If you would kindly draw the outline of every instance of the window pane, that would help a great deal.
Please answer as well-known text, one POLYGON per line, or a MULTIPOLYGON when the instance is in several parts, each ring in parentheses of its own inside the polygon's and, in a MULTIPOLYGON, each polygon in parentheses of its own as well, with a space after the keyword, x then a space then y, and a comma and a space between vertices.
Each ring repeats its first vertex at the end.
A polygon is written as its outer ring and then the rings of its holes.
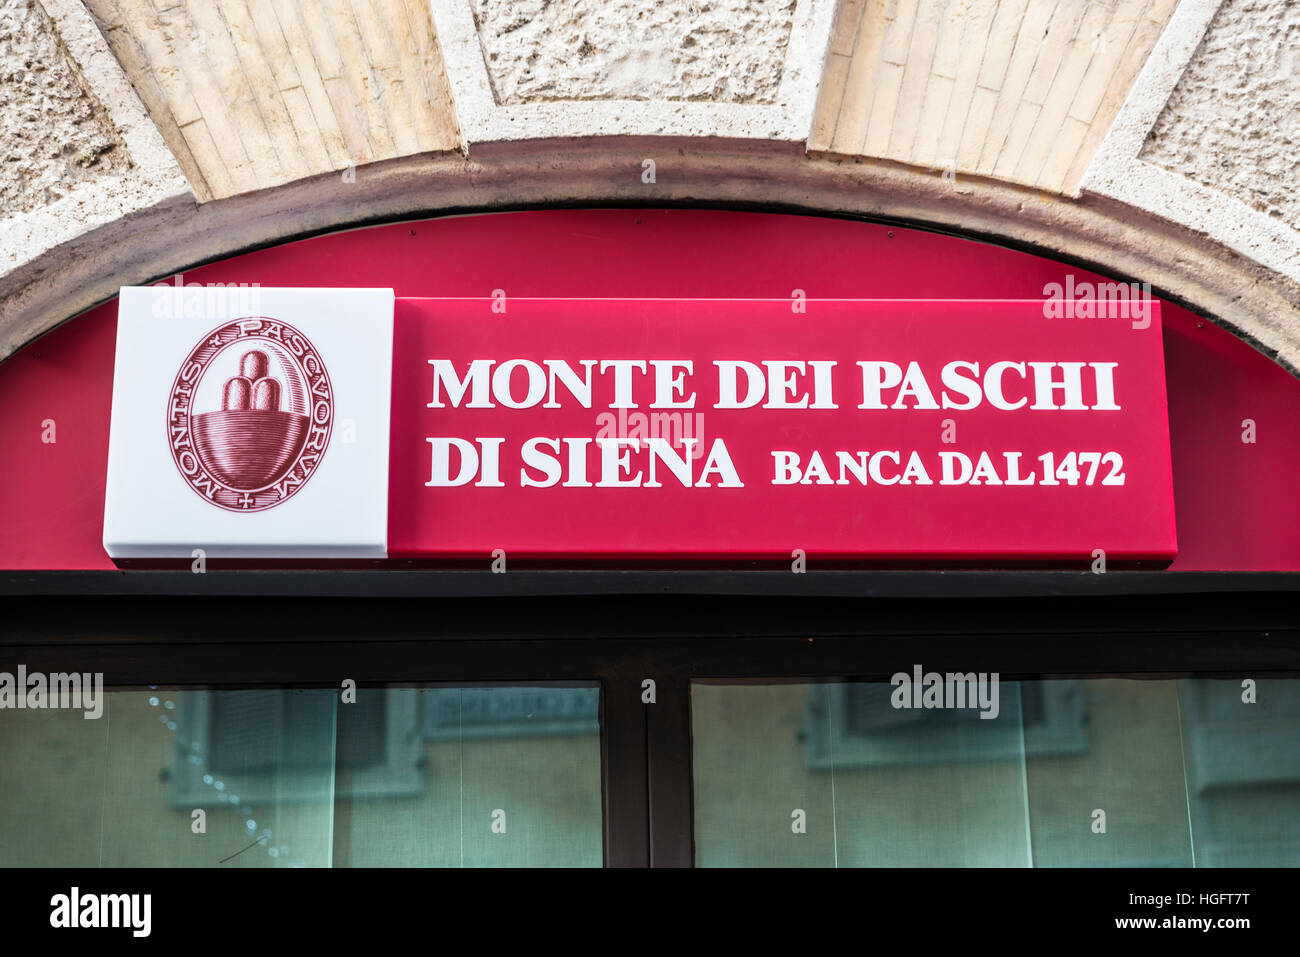
POLYGON ((809 683, 694 682, 692 686, 696 854, 699 865, 941 866, 1193 866, 1300 865, 1300 679, 1230 680, 1061 679, 999 683, 997 717, 980 718, 980 707, 902 707, 891 683, 833 681, 809 683))
POLYGON ((692 688, 697 863, 703 866, 799 865, 806 866, 1026 866, 1029 862, 1019 690, 1013 683, 1001 685, 999 714, 981 720, 978 710, 952 711, 891 707, 892 686, 885 683, 839 683, 760 685, 695 682, 692 688))
POLYGON ((1300 679, 1232 679, 1181 681, 1183 732, 1187 755, 1187 792, 1190 798, 1196 866, 1300 866, 1300 679))
POLYGON ((603 858, 598 686, 549 685, 533 687, 360 688, 354 702, 341 703, 338 689, 170 690, 106 691, 101 717, 87 721, 82 709, 0 710, 0 866, 449 866, 542 865, 599 866, 603 858))
POLYGON ((149 691, 105 691, 102 716, 87 721, 81 709, 0 710, 0 863, 7 866, 328 866, 331 856, 336 691, 326 690, 149 691))
POLYGON ((1114 866, 1175 867, 1192 865, 1178 713, 1178 681, 1100 679, 1084 681, 1034 682, 1043 687, 1069 685, 1077 691, 1087 737, 1084 746, 1069 754, 1031 754, 1026 763, 1035 866, 1114 866))
POLYGON ((598 687, 547 686, 360 689, 356 705, 340 707, 340 738, 369 712, 389 714, 392 738, 410 745, 409 786, 383 790, 365 782, 374 769, 353 775, 340 764, 336 810, 336 865, 347 866, 601 866, 603 858, 602 798, 598 687))
POLYGON ((806 727, 809 686, 805 684, 734 684, 693 682, 691 695, 694 777, 694 833, 697 865, 730 867, 785 866, 830 866, 835 860, 835 835, 828 823, 833 817, 831 775, 811 772, 807 761, 806 727), (803 810, 807 825, 803 834, 795 831, 794 811, 803 810))

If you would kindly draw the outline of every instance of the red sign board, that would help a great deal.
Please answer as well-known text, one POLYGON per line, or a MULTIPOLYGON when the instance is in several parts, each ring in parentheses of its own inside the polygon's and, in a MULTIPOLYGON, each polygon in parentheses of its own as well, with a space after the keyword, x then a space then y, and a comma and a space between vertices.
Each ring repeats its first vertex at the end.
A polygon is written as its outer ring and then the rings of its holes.
POLYGON ((1065 315, 1040 301, 601 300, 503 299, 397 299, 394 324, 388 548, 390 558, 480 558, 499 548, 510 557, 775 558, 977 561, 1171 560, 1177 549, 1158 303, 1098 319, 1090 308, 1065 315))

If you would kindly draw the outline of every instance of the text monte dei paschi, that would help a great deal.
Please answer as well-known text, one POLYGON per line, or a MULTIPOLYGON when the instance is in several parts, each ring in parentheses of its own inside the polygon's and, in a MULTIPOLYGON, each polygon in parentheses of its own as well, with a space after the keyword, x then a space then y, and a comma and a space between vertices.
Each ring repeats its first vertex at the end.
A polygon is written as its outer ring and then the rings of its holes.
POLYGON ((737 413, 750 409, 755 420, 742 441, 768 436, 762 417, 768 410, 812 415, 848 408, 867 416, 915 410, 960 413, 980 409, 1010 414, 1071 413, 1110 415, 1123 412, 1116 393, 1120 363, 1082 359, 964 358, 930 364, 914 360, 721 359, 699 362, 693 359, 432 359, 426 406, 443 424, 454 410, 459 435, 429 435, 429 486, 655 488, 666 485, 696 488, 743 488, 748 480, 780 485, 966 485, 981 486, 1058 485, 1124 485, 1123 451, 1111 448, 993 449, 982 450, 881 448, 771 448, 764 476, 742 476, 727 440, 737 440, 737 413), (593 427, 598 415, 635 409, 662 416, 712 409, 725 414, 729 435, 620 435, 593 427), (534 434, 507 450, 505 436, 490 434, 504 413, 565 409, 566 431, 588 434, 534 434), (579 409, 593 414, 591 419, 574 418, 579 409))

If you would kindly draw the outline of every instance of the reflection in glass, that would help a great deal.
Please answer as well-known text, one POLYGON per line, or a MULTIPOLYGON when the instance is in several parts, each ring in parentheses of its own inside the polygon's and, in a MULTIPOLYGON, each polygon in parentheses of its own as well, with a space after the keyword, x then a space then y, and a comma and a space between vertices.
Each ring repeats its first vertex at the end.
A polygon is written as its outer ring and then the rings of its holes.
POLYGON ((1198 866, 1300 866, 1300 679, 1247 679, 1243 680, 1189 680, 1180 682, 1184 741, 1187 757, 1187 786, 1198 866))
POLYGON ((1214 680, 1047 679, 1001 683, 997 718, 981 718, 977 707, 899 707, 890 682, 779 682, 697 681, 692 684, 696 859, 703 866, 1188 866, 1300 865, 1300 679, 1214 680))
MULTIPOLYGON (((470 687, 362 689, 362 694, 378 696, 420 718, 407 737, 419 748, 421 789, 414 794, 379 800, 351 789, 349 774, 340 768, 336 796, 335 863, 342 866, 601 866, 603 852, 602 835, 598 688, 550 686, 520 687, 470 687)), ((341 709, 340 729, 345 729, 350 718, 347 707, 341 709)))
POLYGON ((1 710, 0 715, 0 866, 554 866, 600 866, 603 857, 598 686, 362 688, 345 704, 337 689, 144 690, 106 692, 102 717, 86 721, 81 710, 1 710))

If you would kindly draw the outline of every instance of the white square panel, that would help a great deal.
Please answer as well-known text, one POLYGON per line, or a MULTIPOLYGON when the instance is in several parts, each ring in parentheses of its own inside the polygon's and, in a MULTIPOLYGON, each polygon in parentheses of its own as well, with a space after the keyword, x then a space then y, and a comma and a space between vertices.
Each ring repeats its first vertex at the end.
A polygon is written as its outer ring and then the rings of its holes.
POLYGON ((209 557, 290 558, 381 558, 386 556, 391 373, 394 296, 392 289, 197 288, 123 287, 120 294, 103 546, 112 558, 191 558, 197 548, 209 557))

